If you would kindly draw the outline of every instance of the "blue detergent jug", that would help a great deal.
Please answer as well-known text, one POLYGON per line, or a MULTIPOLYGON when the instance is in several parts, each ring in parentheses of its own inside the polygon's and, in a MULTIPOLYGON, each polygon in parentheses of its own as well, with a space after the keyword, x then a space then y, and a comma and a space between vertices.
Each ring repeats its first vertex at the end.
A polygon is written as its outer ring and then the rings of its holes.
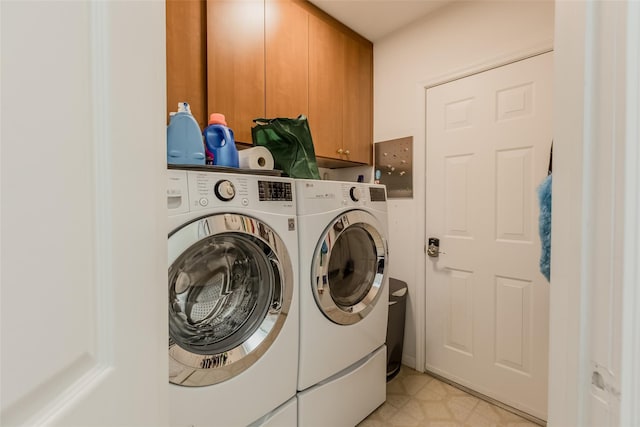
POLYGON ((232 167, 239 168, 239 158, 237 149, 235 145, 233 131, 227 126, 224 114, 214 113, 210 115, 209 126, 203 132, 205 141, 206 149, 213 158, 213 165, 232 167))
POLYGON ((178 103, 178 112, 172 115, 167 130, 167 164, 205 165, 205 151, 199 125, 191 113, 189 104, 185 102, 178 103))

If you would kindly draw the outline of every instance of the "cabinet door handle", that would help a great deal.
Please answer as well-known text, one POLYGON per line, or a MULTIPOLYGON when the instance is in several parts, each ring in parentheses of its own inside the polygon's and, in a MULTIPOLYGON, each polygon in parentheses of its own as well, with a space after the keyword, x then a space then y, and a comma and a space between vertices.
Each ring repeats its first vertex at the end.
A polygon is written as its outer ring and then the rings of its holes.
POLYGON ((347 149, 344 153, 344 154, 349 155, 350 153, 349 149, 348 151, 347 149))
POLYGON ((337 154, 341 154, 343 153, 343 149, 341 148, 340 147, 337 151, 337 154))

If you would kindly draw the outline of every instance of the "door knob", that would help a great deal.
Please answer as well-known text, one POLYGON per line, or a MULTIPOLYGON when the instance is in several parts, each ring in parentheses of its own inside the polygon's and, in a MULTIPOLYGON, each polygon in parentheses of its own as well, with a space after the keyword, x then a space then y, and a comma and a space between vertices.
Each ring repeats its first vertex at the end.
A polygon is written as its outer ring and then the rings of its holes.
POLYGON ((337 154, 341 154, 343 153, 343 149, 341 148, 340 147, 337 151, 337 154))
POLYGON ((344 153, 344 154, 349 155, 350 154, 350 150, 346 150, 344 153))
POLYGON ((429 257, 438 257, 440 253, 441 254, 446 254, 446 253, 439 250, 439 239, 437 238, 429 238, 426 252, 429 257))

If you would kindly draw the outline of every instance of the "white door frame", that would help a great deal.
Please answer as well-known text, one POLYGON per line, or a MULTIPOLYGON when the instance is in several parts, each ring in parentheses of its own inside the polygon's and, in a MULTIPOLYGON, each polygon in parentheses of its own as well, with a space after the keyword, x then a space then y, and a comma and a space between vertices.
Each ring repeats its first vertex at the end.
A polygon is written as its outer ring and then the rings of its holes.
POLYGON ((556 2, 555 27, 556 40, 554 130, 555 145, 554 150, 554 194, 552 228, 563 232, 553 234, 552 243, 549 409, 549 425, 592 425, 598 404, 591 400, 594 351, 590 341, 593 334, 591 295, 600 283, 594 277, 607 276, 606 285, 619 292, 614 309, 621 309, 621 315, 611 327, 610 346, 606 350, 619 368, 610 382, 605 378, 604 387, 610 400, 605 411, 608 425, 638 425, 640 421, 640 361, 640 291, 637 287, 640 277, 640 229, 639 224, 640 160, 638 119, 640 115, 640 48, 637 43, 639 37, 640 5, 633 0, 617 2, 556 2), (594 237, 594 229, 609 229, 613 231, 607 245, 620 252, 619 264, 600 253, 594 237), (606 214, 597 209, 598 203, 608 199, 614 201, 606 214), (615 156, 600 156, 604 151, 615 156), (616 216, 624 220, 614 222, 616 216))
POLYGON ((625 168, 626 172, 625 181, 626 187, 625 196, 625 233, 624 252, 623 293, 622 358, 621 362, 623 373, 621 388, 621 404, 620 425, 640 425, 640 405, 636 404, 640 401, 640 290, 638 286, 640 282, 640 210, 640 150, 638 143, 640 136, 640 46, 637 42, 640 38, 640 2, 629 2, 627 12, 626 38, 627 42, 626 59, 627 71, 626 92, 626 134, 625 147, 626 161, 625 168))
MULTIPOLYGON (((584 201, 598 195, 588 178, 603 165, 594 160, 594 142, 586 137, 587 124, 607 120, 617 112, 616 138, 597 142, 601 144, 608 142, 623 153, 625 171, 616 188, 624 188, 620 203, 625 217, 621 241, 614 242, 622 246, 623 261, 617 272, 621 282, 622 308, 620 340, 621 376, 618 426, 640 425, 640 348, 640 276, 640 196, 640 150, 637 145, 640 135, 638 120, 640 116, 640 46, 636 43, 640 36, 640 3, 626 0, 621 8, 626 8, 626 14, 618 15, 608 24, 618 28, 618 32, 597 31, 595 20, 615 4, 604 2, 556 2, 555 40, 545 49, 538 46, 443 76, 427 80, 419 85, 421 104, 418 109, 424 118, 426 89, 437 85, 547 51, 555 45, 555 81, 554 137, 570 142, 556 144, 555 150, 553 229, 563 231, 554 233, 552 259, 553 266, 550 308, 550 342, 549 425, 583 425, 588 418, 587 396, 592 379, 587 348, 589 327, 587 307, 589 290, 594 284, 585 278, 584 269, 596 254, 596 248, 588 246, 590 227, 595 220, 584 201), (623 82, 613 80, 596 82, 610 89, 617 110, 611 110, 608 118, 590 115, 585 102, 593 102, 594 67, 602 60, 599 49, 604 45, 617 47, 616 76, 623 76, 623 82)), ((421 371, 425 368, 425 287, 417 286, 416 294, 416 368, 421 371)))
MULTIPOLYGON (((418 84, 418 90, 420 90, 420 99, 422 104, 419 110, 423 112, 421 116, 424 120, 426 113, 426 95, 428 89, 466 77, 506 65, 538 55, 553 51, 553 43, 551 39, 547 41, 497 57, 442 75, 430 78, 418 84)), ((416 327, 416 353, 415 366, 417 371, 424 372, 426 364, 425 352, 426 338, 426 275, 425 267, 428 259, 425 253, 420 267, 423 281, 422 286, 416 286, 416 306, 414 310, 416 327)), ((426 121, 423 135, 425 160, 425 165, 427 164, 426 153, 426 121)), ((427 172, 425 168, 424 174, 419 178, 423 181, 418 187, 425 191, 424 182, 427 172)), ((428 238, 426 234, 425 224, 421 224, 425 244, 428 238)), ((426 192, 424 209, 426 213, 426 192)))

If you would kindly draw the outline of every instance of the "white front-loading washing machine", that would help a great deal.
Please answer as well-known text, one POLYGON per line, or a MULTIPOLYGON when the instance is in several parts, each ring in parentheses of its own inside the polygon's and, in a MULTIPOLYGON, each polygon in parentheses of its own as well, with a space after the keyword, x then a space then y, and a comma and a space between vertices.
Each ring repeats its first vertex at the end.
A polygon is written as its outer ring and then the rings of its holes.
POLYGON ((353 426, 384 402, 386 395, 386 349, 385 344, 388 315, 388 269, 386 188, 381 185, 328 181, 296 180, 298 216, 300 265, 300 353, 298 383, 298 424, 305 427, 320 426, 353 426))
POLYGON ((296 425, 296 395, 298 352, 298 250, 295 187, 293 179, 277 177, 189 170, 169 169, 167 195, 169 214, 168 253, 169 366, 170 426, 227 426, 267 425, 270 419, 289 420, 282 425, 296 425))

